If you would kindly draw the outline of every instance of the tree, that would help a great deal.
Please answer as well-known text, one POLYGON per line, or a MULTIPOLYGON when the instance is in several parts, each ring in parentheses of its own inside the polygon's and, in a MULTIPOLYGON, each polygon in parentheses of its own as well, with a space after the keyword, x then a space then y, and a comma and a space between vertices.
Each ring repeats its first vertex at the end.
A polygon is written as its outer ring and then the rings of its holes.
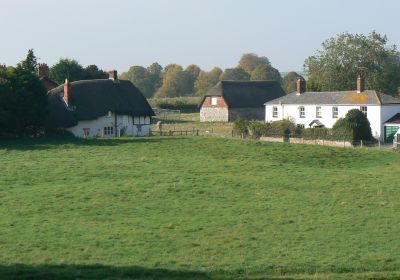
POLYGON ((372 134, 369 120, 364 113, 357 109, 352 109, 347 112, 345 118, 341 118, 336 122, 332 128, 333 134, 338 137, 343 137, 353 141, 366 140, 372 140, 372 134))
POLYGON ((70 82, 86 79, 85 78, 85 72, 82 66, 75 60, 66 58, 67 59, 60 59, 59 62, 54 65, 50 68, 50 74, 49 72, 50 79, 51 79, 57 83, 60 84, 64 83, 64 82, 67 77, 70 82))
POLYGON ((36 74, 28 69, 21 63, 16 68, 12 67, 0 67, 0 125, 1 127, 0 136, 15 136, 19 137, 31 135, 35 135, 39 131, 44 129, 45 120, 47 112, 47 95, 46 90, 39 79, 36 74))
POLYGON ((244 69, 240 68, 236 67, 238 68, 228 68, 221 74, 220 79, 221 80, 232 80, 241 81, 239 80, 245 81, 250 80, 250 76, 244 69))
POLYGON ((181 96, 188 95, 188 81, 189 81, 187 73, 183 71, 183 69, 180 65, 174 64, 170 64, 165 67, 163 75, 163 83, 154 96, 158 98, 161 97, 177 97, 181 96))
POLYGON ((268 80, 272 81, 276 81, 280 84, 282 82, 282 78, 278 70, 269 65, 258 65, 251 73, 251 80, 264 80, 264 81, 268 80))
POLYGON ((147 69, 141 66, 133 66, 129 68, 128 72, 125 72, 121 74, 121 79, 125 79, 131 81, 143 94, 143 95, 147 97, 151 97, 154 93, 154 89, 150 79, 150 77, 147 69))
POLYGON ((293 92, 296 91, 297 87, 297 81, 299 78, 304 79, 302 76, 297 73, 292 71, 292 72, 287 73, 284 77, 282 81, 282 86, 285 92, 288 94, 293 92))
POLYGON ((245 70, 246 72, 251 73, 257 66, 262 65, 269 65, 270 67, 270 63, 268 58, 264 56, 259 57, 257 54, 251 53, 245 53, 247 54, 243 54, 239 62, 239 67, 245 70))
POLYGON ((372 31, 368 36, 360 34, 343 33, 327 40, 322 45, 322 50, 318 50, 316 54, 307 58, 304 65, 305 69, 309 76, 308 88, 315 91, 322 90, 326 91, 335 90, 349 90, 355 88, 356 78, 359 72, 363 72, 366 79, 366 87, 393 95, 398 94, 398 88, 400 84, 400 55, 395 46, 388 46, 388 38, 372 31))
POLYGON ((153 96, 156 91, 161 87, 162 83, 162 78, 163 80, 162 74, 162 70, 163 70, 162 66, 156 62, 152 64, 147 68, 147 69, 149 77, 150 83, 152 86, 152 92, 154 92, 150 95, 153 96))
POLYGON ((108 74, 107 72, 100 69, 95 65, 90 65, 84 68, 84 79, 88 80, 95 79, 104 79, 108 78, 108 74))
POLYGON ((36 71, 37 63, 37 59, 34 53, 34 51, 33 49, 29 49, 26 57, 25 60, 21 61, 18 65, 24 69, 33 73, 37 72, 36 71))
POLYGON ((189 95, 194 95, 195 93, 195 83, 201 71, 200 67, 196 66, 198 65, 191 64, 185 69, 186 75, 187 73, 188 85, 188 89, 189 95))

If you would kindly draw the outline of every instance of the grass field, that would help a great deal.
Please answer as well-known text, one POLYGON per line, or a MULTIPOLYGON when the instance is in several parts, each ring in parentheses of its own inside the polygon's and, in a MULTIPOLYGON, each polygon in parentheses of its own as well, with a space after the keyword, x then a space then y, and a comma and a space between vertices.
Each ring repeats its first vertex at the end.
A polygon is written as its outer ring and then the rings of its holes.
POLYGON ((400 279, 400 154, 393 151, 333 148, 200 137, 179 138, 154 137, 136 139, 46 140, 0 141, 0 279, 97 279, 101 278, 124 279, 381 279, 400 279))

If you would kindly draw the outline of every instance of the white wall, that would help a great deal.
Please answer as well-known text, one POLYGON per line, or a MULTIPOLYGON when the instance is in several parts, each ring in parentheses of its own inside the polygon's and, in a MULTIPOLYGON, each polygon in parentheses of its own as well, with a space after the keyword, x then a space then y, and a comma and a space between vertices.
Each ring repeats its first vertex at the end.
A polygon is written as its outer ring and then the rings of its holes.
MULTIPOLYGON (((117 115, 117 129, 125 129, 125 136, 149 136, 151 121, 149 116, 141 117, 134 117, 126 115, 117 115), (138 125, 141 125, 141 132, 138 132, 138 125)), ((77 125, 67 130, 71 131, 76 137, 84 137, 83 128, 89 128, 90 132, 89 137, 103 137, 103 131, 104 127, 115 127, 115 115, 114 113, 110 116, 103 116, 95 120, 79 121, 77 125)))
MULTIPOLYGON (((266 122, 288 119, 298 124, 302 124, 307 129, 313 120, 317 119, 328 128, 331 128, 338 119, 339 118, 343 118, 350 109, 360 109, 360 105, 294 105, 282 104, 280 105, 266 105, 265 116, 266 122), (305 106, 305 118, 299 118, 299 106, 305 106), (338 107, 338 118, 332 118, 332 107, 338 107), (273 106, 278 106, 278 118, 273 118, 272 114, 273 112, 273 106), (316 118, 316 107, 321 106, 321 118, 316 118)), ((383 121, 387 120, 381 117, 381 106, 377 105, 367 105, 367 116, 370 122, 373 136, 379 138, 383 133, 383 121)), ((385 111, 388 115, 396 110, 393 109, 390 113, 385 111)), ((398 112, 400 112, 400 107, 398 107, 398 112)), ((391 116, 395 114, 394 112, 391 116)))

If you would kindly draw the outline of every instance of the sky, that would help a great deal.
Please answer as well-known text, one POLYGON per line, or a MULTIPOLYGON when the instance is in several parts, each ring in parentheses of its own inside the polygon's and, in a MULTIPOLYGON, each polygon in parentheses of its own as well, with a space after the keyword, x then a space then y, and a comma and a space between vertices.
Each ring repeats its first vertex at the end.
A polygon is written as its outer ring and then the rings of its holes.
POLYGON ((390 44, 400 45, 399 11, 400 0, 338 0, 332 1, 308 0, 115 0, 0 0, 0 15, 2 26, 0 45, 0 64, 14 65, 25 58, 28 49, 33 48, 40 62, 51 66, 61 58, 72 58, 78 60, 83 66, 94 64, 105 70, 117 69, 121 73, 133 65, 147 66, 156 61, 164 66, 171 63, 177 63, 185 67, 190 64, 196 64, 206 71, 216 66, 223 68, 235 67, 243 53, 255 53, 269 58, 273 66, 283 72, 294 70, 302 70, 305 59, 320 49, 323 41, 342 32, 360 33, 367 34, 373 30, 387 35, 390 44))

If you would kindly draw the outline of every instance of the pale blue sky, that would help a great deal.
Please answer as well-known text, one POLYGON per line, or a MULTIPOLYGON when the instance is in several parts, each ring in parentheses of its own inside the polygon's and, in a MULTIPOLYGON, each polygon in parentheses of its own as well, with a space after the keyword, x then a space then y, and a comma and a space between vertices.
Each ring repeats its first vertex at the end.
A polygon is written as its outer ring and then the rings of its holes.
POLYGON ((252 52, 269 57, 273 65, 281 71, 301 70, 305 58, 314 53, 321 45, 322 41, 341 32, 368 33, 374 30, 387 35, 391 44, 400 45, 400 0, 337 0, 333 1, 311 0, 294 1, 284 0, 107 0, 0 0, 0 12, 2 27, 0 45, 0 62, 12 66, 24 58, 28 49, 33 47, 40 61, 52 64, 62 57, 76 58, 82 65, 95 64, 106 70, 115 69, 125 71, 132 65, 141 65, 146 66, 156 61, 164 66, 170 63, 176 63, 186 66, 193 63, 206 70, 216 66, 223 68, 236 66, 242 53, 252 52))

